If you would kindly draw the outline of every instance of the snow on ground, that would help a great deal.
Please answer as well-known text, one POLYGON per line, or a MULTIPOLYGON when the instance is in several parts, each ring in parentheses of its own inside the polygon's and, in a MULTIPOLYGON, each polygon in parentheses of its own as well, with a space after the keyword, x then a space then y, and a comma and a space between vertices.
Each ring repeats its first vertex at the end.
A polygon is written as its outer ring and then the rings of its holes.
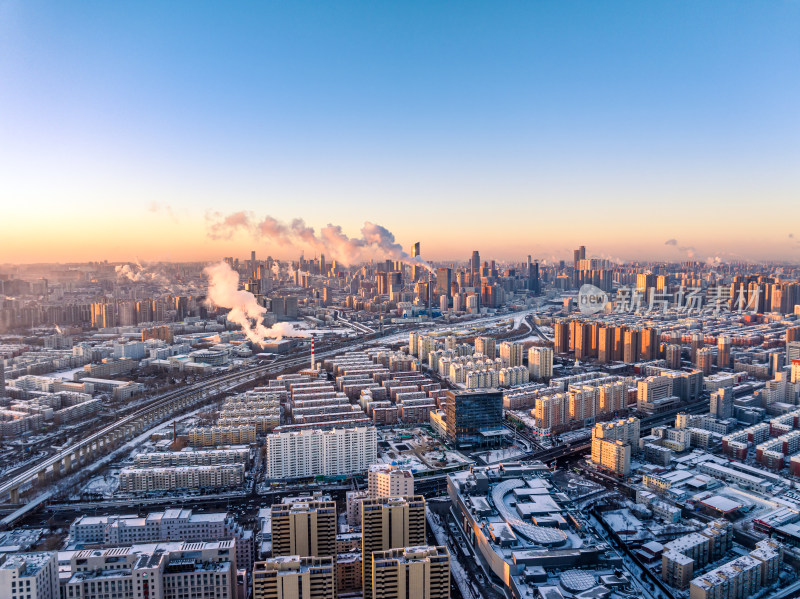
POLYGON ((63 380, 72 381, 74 380, 73 375, 76 373, 85 371, 84 370, 83 366, 65 371, 60 371, 48 373, 41 376, 53 378, 58 378, 63 380))

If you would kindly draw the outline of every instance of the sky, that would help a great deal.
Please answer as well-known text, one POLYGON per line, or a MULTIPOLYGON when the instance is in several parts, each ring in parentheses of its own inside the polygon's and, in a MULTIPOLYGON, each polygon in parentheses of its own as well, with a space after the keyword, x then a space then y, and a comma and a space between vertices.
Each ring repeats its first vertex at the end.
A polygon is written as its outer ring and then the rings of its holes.
POLYGON ((386 226, 405 247, 420 240, 423 257, 434 260, 467 259, 473 249, 499 260, 568 258, 573 247, 587 245, 587 255, 631 259, 773 259, 799 261, 800 239, 800 1, 715 1, 359 2, 144 2, 0 0, 0 263, 87 260, 212 260, 224 255, 297 257, 302 250, 243 233, 218 241, 207 236, 209 219, 242 210, 287 221, 299 217, 318 229, 332 222, 355 235, 366 220, 386 226))

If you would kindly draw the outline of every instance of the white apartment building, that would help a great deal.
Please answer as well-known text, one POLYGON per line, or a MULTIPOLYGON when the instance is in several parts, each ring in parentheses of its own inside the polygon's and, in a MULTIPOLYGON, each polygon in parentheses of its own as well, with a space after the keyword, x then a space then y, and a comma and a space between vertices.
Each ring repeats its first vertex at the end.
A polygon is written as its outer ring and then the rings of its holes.
POLYGON ((377 460, 377 430, 373 427, 360 427, 356 428, 275 433, 266 436, 266 478, 295 478, 322 475, 329 476, 353 474, 366 471, 372 463, 377 460))
POLYGON ((121 469, 119 476, 119 489, 124 492, 141 492, 145 491, 199 488, 213 488, 239 486, 244 482, 245 470, 243 464, 225 464, 221 465, 187 466, 160 468, 132 468, 128 467, 121 469))

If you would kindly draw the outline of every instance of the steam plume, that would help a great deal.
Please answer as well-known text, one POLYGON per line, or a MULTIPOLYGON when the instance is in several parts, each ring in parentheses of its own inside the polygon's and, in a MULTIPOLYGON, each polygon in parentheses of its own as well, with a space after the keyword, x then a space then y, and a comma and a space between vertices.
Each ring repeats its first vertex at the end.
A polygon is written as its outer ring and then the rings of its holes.
POLYGON ((345 234, 339 225, 329 224, 317 232, 314 228, 307 225, 303 219, 294 219, 287 225, 270 216, 258 221, 249 212, 236 212, 226 216, 216 213, 209 215, 208 236, 213 239, 229 239, 239 231, 245 231, 256 238, 266 238, 270 241, 279 245, 308 246, 319 252, 325 252, 343 263, 350 264, 366 261, 376 257, 398 261, 411 266, 422 267, 433 273, 433 268, 425 261, 418 257, 413 257, 403 250, 402 246, 396 242, 393 233, 381 225, 367 221, 360 230, 361 236, 352 238, 345 234))
POLYGON ((114 268, 118 279, 127 279, 133 282, 146 282, 167 285, 169 282, 167 277, 154 266, 144 266, 138 261, 134 263, 119 265, 114 268))
POLYGON ((240 325, 248 339, 255 344, 261 345, 269 338, 280 339, 286 337, 310 337, 309 332, 296 328, 288 323, 279 323, 271 327, 263 326, 263 319, 267 311, 264 307, 258 304, 254 295, 247 291, 239 289, 239 275, 226 263, 222 262, 204 268, 204 274, 209 278, 208 295, 208 302, 216 307, 229 308, 228 320, 240 325))

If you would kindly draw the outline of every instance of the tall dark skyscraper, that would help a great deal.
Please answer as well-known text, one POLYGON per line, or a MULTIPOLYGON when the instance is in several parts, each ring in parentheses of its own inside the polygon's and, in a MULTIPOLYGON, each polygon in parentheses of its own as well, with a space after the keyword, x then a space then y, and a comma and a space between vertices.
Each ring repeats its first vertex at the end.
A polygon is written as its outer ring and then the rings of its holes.
POLYGON ((528 290, 537 296, 540 292, 539 269, 538 261, 532 262, 530 254, 527 259, 528 279, 528 290))
POLYGON ((578 249, 574 250, 574 266, 577 270, 578 264, 580 260, 584 260, 586 256, 586 250, 585 246, 580 246, 578 249))
POLYGON ((479 285, 476 280, 480 278, 480 256, 479 251, 475 250, 472 254, 470 262, 470 284, 474 287, 478 287, 479 285))

